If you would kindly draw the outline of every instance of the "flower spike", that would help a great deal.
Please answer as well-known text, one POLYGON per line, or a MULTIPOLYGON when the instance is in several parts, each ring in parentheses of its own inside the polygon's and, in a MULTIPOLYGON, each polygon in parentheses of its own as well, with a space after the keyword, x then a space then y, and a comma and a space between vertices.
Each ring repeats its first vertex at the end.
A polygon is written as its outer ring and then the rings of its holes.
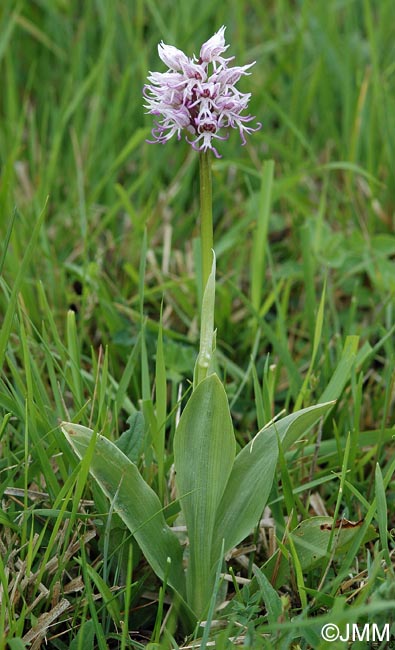
POLYGON ((166 72, 151 72, 148 77, 148 83, 144 86, 143 95, 146 101, 144 105, 148 113, 157 117, 152 133, 153 139, 149 142, 163 144, 176 135, 179 140, 184 131, 187 142, 196 150, 203 151, 211 149, 216 156, 221 157, 213 143, 214 140, 224 140, 228 138, 230 128, 239 130, 242 144, 245 144, 245 135, 260 129, 262 124, 257 123, 255 127, 244 125, 256 118, 241 113, 247 109, 251 94, 238 92, 236 85, 242 76, 251 74, 247 72, 256 62, 243 66, 228 66, 235 57, 225 58, 221 55, 230 47, 225 44, 225 26, 222 26, 210 39, 201 46, 199 58, 191 58, 175 47, 161 42, 158 46, 158 55, 168 68, 166 72))

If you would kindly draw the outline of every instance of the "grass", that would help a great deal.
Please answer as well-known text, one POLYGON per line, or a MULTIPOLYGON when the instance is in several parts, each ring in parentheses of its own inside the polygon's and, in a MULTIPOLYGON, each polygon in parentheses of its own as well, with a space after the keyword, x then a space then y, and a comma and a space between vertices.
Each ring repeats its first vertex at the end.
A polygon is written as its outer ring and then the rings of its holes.
MULTIPOLYGON (((206 629, 200 647, 302 648, 347 648, 347 642, 325 643, 319 634, 324 623, 393 623, 394 600, 394 334, 395 180, 393 2, 368 0, 304 1, 157 2, 153 0, 68 2, 64 0, 2 0, 0 11, 0 242, 0 496, 0 648, 94 648, 191 647, 168 592, 161 589, 135 543, 88 474, 88 462, 79 465, 59 430, 59 420, 76 421, 116 440, 127 430, 132 431, 133 456, 146 481, 167 501, 172 501, 172 442, 181 400, 189 386, 198 349, 198 159, 185 142, 160 147, 147 144, 152 120, 143 113, 141 92, 148 70, 159 69, 156 45, 162 39, 192 54, 221 24, 227 24, 227 39, 241 64, 258 61, 243 88, 252 92, 251 110, 264 125, 241 149, 236 136, 221 144, 222 159, 213 163, 214 215, 218 278, 216 312, 218 373, 224 378, 240 447, 276 414, 319 402, 340 386, 341 395, 330 417, 280 459, 276 483, 261 525, 229 561, 227 608, 211 615, 220 622, 206 629), (302 566, 303 553, 287 532, 290 523, 326 514, 360 523, 342 553, 332 549, 331 561, 302 566), (287 560, 282 579, 279 549, 287 560)), ((226 592, 219 572, 218 594, 225 600, 226 592)))

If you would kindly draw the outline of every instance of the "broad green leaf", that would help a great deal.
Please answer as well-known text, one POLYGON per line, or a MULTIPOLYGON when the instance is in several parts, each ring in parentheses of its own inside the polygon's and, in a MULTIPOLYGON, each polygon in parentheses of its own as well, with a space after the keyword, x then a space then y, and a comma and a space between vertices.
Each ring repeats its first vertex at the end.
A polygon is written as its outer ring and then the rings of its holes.
MULTIPOLYGON (((285 452, 317 422, 321 416, 325 416, 328 411, 334 406, 334 400, 310 406, 294 413, 286 417, 278 423, 278 424, 282 423, 289 418, 291 420, 289 426, 287 425, 283 435, 280 430, 278 434, 285 452)), ((278 427, 276 422, 273 427, 278 427)))
MULTIPOLYGON (((335 524, 332 517, 322 516, 318 516, 302 521, 290 534, 295 545, 301 566, 304 571, 308 570, 326 556, 329 560, 328 544, 333 528, 335 532, 334 539, 335 554, 346 551, 355 535, 362 527, 363 521, 357 522, 350 522, 344 519, 337 520, 335 524)), ((376 532, 372 525, 370 526, 364 539, 364 544, 376 536, 376 532)))
MULTIPOLYGON (((333 530, 334 534, 334 540, 332 552, 335 558, 347 552, 351 544, 359 534, 364 522, 349 522, 345 520, 339 520, 333 529, 333 518, 321 516, 303 520, 290 534, 301 568, 304 573, 311 570, 321 562, 329 561, 331 555, 328 551, 328 546, 333 530)), ((281 587, 289 579, 291 559, 287 560, 283 553, 279 561, 278 555, 282 550, 278 550, 266 563, 263 568, 265 575, 275 587, 281 587)), ((375 538, 377 534, 373 526, 369 526, 362 540, 364 544, 375 538)), ((289 550, 289 539, 285 544, 285 548, 289 550)))
MULTIPOLYGON (((335 558, 339 555, 346 553, 351 544, 359 533, 364 522, 349 522, 345 520, 337 520, 334 526, 334 518, 326 516, 316 516, 301 522, 290 534, 302 571, 307 572, 324 561, 330 559, 332 552, 335 558), (333 532, 334 536, 333 549, 328 553, 328 545, 333 532)), ((275 553, 266 564, 264 568, 265 573, 273 585, 282 586, 290 575, 289 564, 284 555, 278 561, 278 553, 275 553)), ((366 543, 377 536, 374 526, 369 525, 361 543, 366 543)), ((284 545, 289 549, 289 541, 284 545)))
POLYGON ((213 560, 217 556, 223 537, 225 540, 225 553, 234 547, 248 535, 257 522, 267 501, 272 485, 278 457, 278 437, 282 443, 285 451, 297 438, 306 433, 317 420, 332 406, 332 402, 309 407, 288 416, 283 419, 264 428, 255 436, 253 440, 240 451, 236 458, 224 493, 218 508, 215 526, 216 535, 213 544, 213 560))
MULTIPOLYGON (((167 525, 162 510, 161 504, 156 494, 143 479, 137 468, 118 448, 115 444, 102 436, 97 435, 90 467, 90 472, 112 503, 114 511, 119 515, 136 539, 144 555, 157 575, 162 579, 168 570, 168 582, 183 598, 185 595, 185 583, 182 565, 182 549, 176 536, 167 525), (171 560, 170 570, 167 566, 168 556, 171 560)), ((62 430, 69 443, 79 458, 83 458, 87 450, 93 434, 90 429, 73 423, 62 423, 62 430)))
POLYGON ((235 453, 235 441, 227 397, 224 388, 216 375, 212 374, 201 382, 192 394, 182 415, 174 437, 174 459, 178 492, 188 531, 190 552, 187 579, 188 600, 196 614, 201 614, 208 603, 214 585, 215 569, 221 552, 221 541, 216 554, 212 557, 211 548, 217 509, 233 465, 235 453))

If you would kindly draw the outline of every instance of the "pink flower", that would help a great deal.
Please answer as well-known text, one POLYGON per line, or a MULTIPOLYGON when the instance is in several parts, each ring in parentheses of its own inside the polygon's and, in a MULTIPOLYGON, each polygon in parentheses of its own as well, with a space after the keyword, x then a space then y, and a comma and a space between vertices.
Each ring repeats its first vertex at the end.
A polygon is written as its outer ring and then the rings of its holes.
POLYGON ((149 72, 148 83, 144 86, 143 95, 147 102, 144 106, 148 113, 159 117, 152 131, 153 143, 166 143, 175 133, 180 140, 183 131, 187 140, 195 150, 204 151, 211 149, 218 158, 220 156, 213 144, 213 140, 227 140, 229 128, 238 129, 242 140, 242 145, 246 143, 245 135, 262 128, 260 122, 254 127, 246 125, 255 117, 241 114, 248 106, 251 94, 241 93, 235 86, 242 76, 251 74, 246 71, 256 62, 243 66, 228 66, 235 57, 225 58, 221 55, 230 47, 225 44, 224 34, 226 26, 222 26, 201 48, 199 58, 188 58, 182 51, 161 42, 158 47, 159 56, 169 69, 165 72, 149 72))
POLYGON ((183 52, 172 46, 165 45, 162 41, 158 46, 158 52, 159 56, 166 65, 172 70, 177 71, 181 71, 184 65, 188 63, 188 58, 183 52))
POLYGON ((233 59, 234 57, 229 58, 231 59, 225 59, 220 56, 227 48, 228 50, 229 45, 225 46, 224 31, 225 33, 225 26, 222 26, 219 31, 214 34, 207 42, 202 45, 200 52, 200 61, 207 63, 214 63, 219 62, 221 65, 233 59))

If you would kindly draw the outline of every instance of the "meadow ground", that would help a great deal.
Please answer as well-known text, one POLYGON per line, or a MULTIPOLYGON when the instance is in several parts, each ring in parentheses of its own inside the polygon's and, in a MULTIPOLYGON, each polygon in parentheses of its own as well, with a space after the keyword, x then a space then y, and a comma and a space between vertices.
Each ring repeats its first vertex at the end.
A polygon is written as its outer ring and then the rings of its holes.
MULTIPOLYGON (((45 647, 62 649, 191 647, 194 640, 175 608, 170 590, 163 590, 129 532, 89 474, 89 464, 77 460, 58 425, 65 420, 89 426, 115 442, 126 432, 131 454, 142 475, 167 505, 173 498, 173 439, 180 406, 192 378, 199 342, 200 269, 198 156, 185 141, 172 140, 165 146, 148 144, 153 119, 143 109, 142 89, 149 70, 163 70, 156 47, 162 39, 192 55, 222 25, 239 66, 256 60, 251 76, 241 79, 241 90, 252 93, 250 110, 264 126, 241 148, 237 132, 220 144, 222 158, 213 160, 213 206, 217 276, 215 324, 217 331, 216 370, 226 388, 239 449, 274 416, 337 397, 336 404, 318 425, 280 457, 268 505, 257 528, 230 556, 226 570, 229 580, 217 585, 227 606, 214 614, 218 626, 197 629, 197 647, 302 649, 391 648, 395 609, 394 548, 395 170, 395 53, 393 0, 228 0, 161 0, 2 0, 0 8, 0 491, 0 650, 45 647), (340 532, 330 554, 317 562, 294 546, 288 533, 302 521, 310 541, 317 516, 333 518, 340 532), (160 413, 165 415, 165 446, 160 459, 152 439, 160 413), (347 634, 347 623, 360 631, 389 631, 389 637, 361 638, 347 634), (321 631, 326 624, 338 625, 343 638, 324 640, 321 631), (158 466, 164 471, 166 486, 158 482, 158 466), (158 339, 164 340, 158 365, 158 339)), ((326 548, 338 531, 323 524, 317 544, 326 548)), ((164 512, 171 523, 180 509, 177 501, 164 512)))

